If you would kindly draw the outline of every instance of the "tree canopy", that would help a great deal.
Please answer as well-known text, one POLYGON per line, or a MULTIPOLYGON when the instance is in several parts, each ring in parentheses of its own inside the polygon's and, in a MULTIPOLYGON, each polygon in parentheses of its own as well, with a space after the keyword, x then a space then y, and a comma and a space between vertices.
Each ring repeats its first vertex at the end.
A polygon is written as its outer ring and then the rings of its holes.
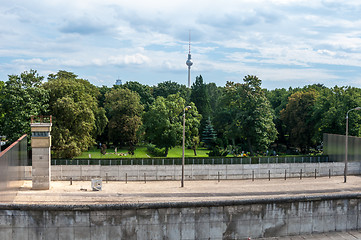
MULTIPOLYGON (((186 107, 186 101, 178 94, 170 94, 167 98, 161 97, 157 97, 154 103, 150 107, 149 111, 144 114, 144 123, 145 137, 159 148, 165 148, 165 155, 167 156, 169 149, 181 143, 182 137, 182 120, 184 108, 186 107)), ((191 141, 192 137, 198 135, 198 130, 200 118, 194 103, 190 103, 191 107, 186 114, 186 140, 191 141)))
POLYGON ((220 101, 219 110, 216 117, 218 129, 224 129, 223 135, 227 138, 235 145, 237 140, 243 141, 247 146, 248 150, 252 153, 256 151, 265 151, 271 143, 275 140, 277 132, 273 120, 273 116, 269 102, 264 92, 261 88, 261 80, 255 76, 250 76, 250 75, 243 78, 244 84, 229 82, 227 82, 226 87, 220 101))
POLYGON ((132 91, 127 88, 117 88, 112 90, 106 94, 105 106, 108 112, 109 116, 109 139, 116 145, 127 145, 130 153, 134 154, 135 147, 138 142, 139 138, 139 129, 142 125, 142 121, 143 107, 140 102, 140 98, 137 93, 132 91))
POLYGON ((0 134, 7 136, 7 139, 11 142, 15 141, 24 134, 30 134, 30 119, 32 115, 43 115, 47 113, 48 107, 49 95, 47 91, 41 86, 43 79, 35 70, 30 70, 29 72, 25 71, 19 75, 10 75, 8 80, 0 90, 0 123, 1 129, 0 134))
MULTIPOLYGON (((268 148, 286 153, 297 149, 304 153, 312 151, 316 146, 321 145, 323 133, 345 134, 345 117, 348 110, 361 106, 361 88, 347 86, 328 88, 321 84, 315 84, 299 88, 266 90, 261 88, 262 81, 258 77, 250 75, 244 77, 240 83, 227 82, 225 86, 218 87, 215 83, 205 83, 201 75, 197 76, 191 88, 171 81, 166 81, 152 87, 131 80, 120 86, 108 86, 97 87, 73 73, 61 70, 54 74, 49 74, 47 83, 34 69, 17 75, 9 75, 8 81, 0 81, 0 135, 5 135, 12 142, 25 133, 30 133, 30 115, 53 115, 52 148, 54 157, 74 157, 98 142, 109 144, 115 146, 128 146, 129 153, 133 153, 136 145, 140 140, 163 149, 167 153, 169 149, 177 145, 181 145, 183 112, 186 106, 192 107, 185 112, 186 126, 186 145, 196 150, 198 145, 210 147, 218 153, 227 154, 227 149, 232 149, 248 151, 253 154, 265 152, 268 148)), ((349 135, 361 136, 361 111, 351 111, 349 118, 349 135)))
POLYGON ((87 81, 82 79, 78 79, 74 74, 62 71, 57 74, 49 77, 48 82, 44 84, 44 88, 48 90, 50 95, 49 106, 50 113, 54 116, 53 120, 52 135, 52 147, 55 157, 72 157, 80 155, 81 151, 85 151, 91 146, 95 144, 95 139, 96 135, 101 133, 106 125, 107 121, 104 110, 98 106, 97 96, 99 95, 98 89, 87 81))
POLYGON ((305 92, 303 91, 297 92, 291 95, 288 100, 288 105, 287 103, 286 108, 281 111, 281 119, 285 122, 289 136, 289 140, 292 145, 296 147, 300 147, 302 152, 306 152, 309 148, 315 144, 315 130, 316 122, 312 115, 313 111, 312 112, 317 96, 317 92, 313 90, 310 90, 305 92))

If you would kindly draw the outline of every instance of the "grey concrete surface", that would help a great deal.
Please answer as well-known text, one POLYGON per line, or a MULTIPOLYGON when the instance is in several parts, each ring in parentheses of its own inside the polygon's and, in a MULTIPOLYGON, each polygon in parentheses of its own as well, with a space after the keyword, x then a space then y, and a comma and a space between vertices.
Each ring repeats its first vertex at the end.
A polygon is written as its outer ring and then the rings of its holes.
MULTIPOLYGON (((219 178, 223 180, 250 179, 253 177, 256 179, 266 179, 270 176, 272 179, 285 177, 285 170, 287 178, 299 178, 302 170, 302 177, 314 177, 316 169, 317 177, 332 175, 337 176, 343 175, 344 171, 344 163, 340 162, 334 162, 330 163, 304 163, 272 164, 244 164, 222 165, 185 165, 185 180, 215 180, 219 178)), ((107 178, 114 181, 126 181, 140 181, 144 180, 145 173, 147 180, 158 180, 162 181, 173 180, 181 180, 181 165, 119 165, 111 166, 89 165, 57 165, 52 167, 51 172, 51 180, 68 180, 71 178, 74 180, 89 180, 93 178, 107 178)), ((348 173, 351 175, 361 175, 361 162, 350 162, 348 165, 348 173)), ((26 171, 27 177, 31 177, 31 167, 28 167, 26 171)))
POLYGON ((350 176, 348 183, 343 183, 343 176, 330 178, 326 177, 315 179, 264 180, 253 181, 249 180, 197 181, 186 181, 184 189, 179 187, 179 181, 126 182, 111 182, 103 184, 103 191, 96 192, 90 191, 90 181, 82 182, 54 182, 50 190, 33 190, 25 184, 13 203, 0 203, 0 239, 152 239, 249 239, 265 238, 282 239, 333 239, 355 236, 361 228, 361 177, 350 176), (347 235, 339 235, 339 231, 347 231, 347 235))

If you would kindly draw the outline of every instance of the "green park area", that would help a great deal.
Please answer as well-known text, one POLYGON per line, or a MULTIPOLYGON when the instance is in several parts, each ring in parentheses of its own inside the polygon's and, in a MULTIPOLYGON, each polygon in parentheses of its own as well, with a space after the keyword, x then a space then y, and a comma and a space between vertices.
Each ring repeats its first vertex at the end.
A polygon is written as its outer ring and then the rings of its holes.
MULTIPOLYGON (((88 151, 84 152, 79 156, 74 159, 86 159, 93 158, 98 159, 105 158, 103 159, 116 158, 151 158, 158 157, 153 155, 147 151, 147 147, 141 146, 142 147, 137 147, 135 151, 134 150, 134 155, 129 154, 127 148, 117 149, 117 152, 115 152, 115 148, 110 148, 106 150, 106 154, 102 154, 100 149, 92 148, 88 151)), ((197 156, 194 155, 193 149, 185 149, 185 157, 208 157, 207 153, 211 150, 204 148, 198 148, 197 151, 197 156)), ((182 157, 182 147, 178 146, 169 150, 167 158, 178 158, 182 157)))
POLYGON ((30 126, 32 116, 52 116, 51 145, 51 154, 53 159, 117 158, 182 158, 183 140, 185 147, 185 158, 195 158, 194 149, 197 149, 197 157, 248 157, 255 158, 265 156, 269 157, 286 156, 311 156, 323 154, 323 133, 344 135, 346 127, 344 116, 348 115, 348 135, 353 136, 361 136, 361 92, 360 88, 343 86, 327 87, 321 84, 315 84, 296 88, 266 89, 262 88, 262 80, 253 75, 248 75, 236 82, 228 82, 223 86, 218 86, 214 83, 207 83, 201 75, 196 76, 191 87, 170 81, 161 82, 152 86, 145 85, 135 81, 130 81, 121 85, 107 86, 95 86, 85 79, 80 78, 74 73, 61 70, 54 74, 49 74, 46 79, 35 70, 30 70, 17 75, 9 75, 8 81, 0 81, 0 121, 2 141, 11 144, 24 134, 31 135, 30 126), (100 149, 101 144, 107 147, 100 149))

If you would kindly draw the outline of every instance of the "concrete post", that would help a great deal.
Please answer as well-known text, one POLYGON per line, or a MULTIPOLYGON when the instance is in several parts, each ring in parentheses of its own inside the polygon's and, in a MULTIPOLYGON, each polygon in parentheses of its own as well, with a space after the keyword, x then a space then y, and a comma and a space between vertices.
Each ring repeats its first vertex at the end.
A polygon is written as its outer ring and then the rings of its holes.
POLYGON ((31 139, 32 153, 32 189, 37 190, 46 190, 50 188, 51 176, 51 136, 50 134, 52 123, 45 123, 39 122, 41 123, 31 123, 31 129, 32 135, 31 139))

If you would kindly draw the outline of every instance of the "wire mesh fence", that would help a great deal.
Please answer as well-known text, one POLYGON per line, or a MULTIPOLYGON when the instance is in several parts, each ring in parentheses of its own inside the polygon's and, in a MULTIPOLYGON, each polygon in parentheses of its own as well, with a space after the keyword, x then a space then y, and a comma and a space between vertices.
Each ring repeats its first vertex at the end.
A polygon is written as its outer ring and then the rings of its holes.
MULTIPOLYGON (((228 158, 185 158, 185 165, 203 165, 210 164, 215 165, 234 164, 260 164, 295 163, 312 163, 329 162, 328 156, 324 155, 318 156, 303 156, 281 157, 270 157, 228 158)), ((182 165, 182 158, 137 158, 135 159, 125 158, 123 159, 52 159, 51 164, 54 165, 182 165)))

